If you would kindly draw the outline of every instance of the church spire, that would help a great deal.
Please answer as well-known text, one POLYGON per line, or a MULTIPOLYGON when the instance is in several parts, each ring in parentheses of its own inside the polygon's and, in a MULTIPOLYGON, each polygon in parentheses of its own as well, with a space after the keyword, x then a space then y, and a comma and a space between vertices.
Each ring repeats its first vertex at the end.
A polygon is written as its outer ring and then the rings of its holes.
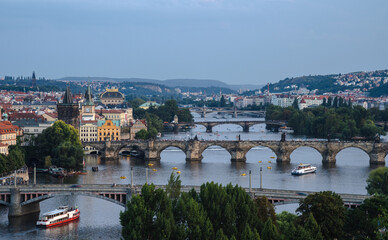
POLYGON ((63 104, 73 104, 72 94, 71 93, 70 88, 71 87, 67 86, 63 100, 63 104))
POLYGON ((90 84, 87 88, 87 90, 85 92, 85 105, 94 105, 93 98, 91 93, 91 89, 90 84))

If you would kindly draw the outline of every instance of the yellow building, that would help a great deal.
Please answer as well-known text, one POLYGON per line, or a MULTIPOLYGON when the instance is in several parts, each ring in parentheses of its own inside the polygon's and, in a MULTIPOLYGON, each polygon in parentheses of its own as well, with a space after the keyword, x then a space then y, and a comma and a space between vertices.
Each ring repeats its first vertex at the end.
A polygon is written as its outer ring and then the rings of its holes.
POLYGON ((116 141, 120 140, 120 127, 115 125, 112 121, 113 120, 106 120, 104 124, 98 127, 97 128, 98 137, 98 141, 103 141, 107 140, 116 141))
POLYGON ((106 91, 99 96, 101 97, 99 97, 102 104, 109 105, 118 105, 123 103, 125 98, 123 94, 118 91, 118 89, 106 89, 106 91))

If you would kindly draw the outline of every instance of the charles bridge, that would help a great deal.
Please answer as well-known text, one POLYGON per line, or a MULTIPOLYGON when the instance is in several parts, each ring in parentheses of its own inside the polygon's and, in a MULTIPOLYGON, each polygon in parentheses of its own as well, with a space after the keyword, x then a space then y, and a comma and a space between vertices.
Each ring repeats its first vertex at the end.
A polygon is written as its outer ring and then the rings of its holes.
MULTIPOLYGON (((8 186, 0 186, 0 204, 9 208, 8 215, 12 217, 22 216, 40 211, 40 202, 53 197, 58 196, 79 195, 98 198, 126 207, 126 202, 135 194, 139 194, 141 189, 142 185, 90 184, 75 185, 67 184, 30 184, 32 185, 8 186)), ((276 189, 254 188, 244 188, 251 197, 266 196, 270 202, 276 205, 292 203, 297 203, 302 199, 315 192, 306 191, 282 190, 276 189)), ((356 207, 370 196, 357 194, 339 194, 343 200, 345 206, 350 207, 356 207)), ((187 192, 194 188, 198 193, 201 186, 181 186, 181 192, 187 192)), ((154 187, 165 189, 166 185, 157 185, 154 187)))
POLYGON ((337 154, 342 150, 348 148, 357 148, 362 150, 369 155, 370 160, 370 164, 385 164, 385 158, 388 153, 388 142, 364 142, 328 141, 263 141, 240 140, 232 141, 204 140, 199 140, 196 138, 189 140, 145 140, 101 142, 84 142, 83 147, 91 147, 95 149, 101 154, 102 158, 109 159, 117 159, 121 151, 135 151, 143 153, 145 161, 158 161, 163 150, 169 147, 175 147, 182 150, 185 153, 187 161, 199 161, 203 158, 202 154, 208 148, 212 146, 218 146, 223 148, 231 154, 231 161, 238 162, 246 161, 246 154, 253 148, 259 146, 266 147, 272 150, 276 155, 278 163, 287 163, 291 161, 290 157, 293 151, 301 147, 310 147, 317 150, 322 156, 322 163, 335 163, 337 154))

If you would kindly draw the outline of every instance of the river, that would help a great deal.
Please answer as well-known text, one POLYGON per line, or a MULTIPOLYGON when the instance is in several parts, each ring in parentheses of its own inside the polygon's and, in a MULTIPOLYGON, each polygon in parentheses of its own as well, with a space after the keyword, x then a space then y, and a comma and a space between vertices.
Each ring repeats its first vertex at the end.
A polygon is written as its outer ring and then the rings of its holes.
MULTIPOLYGON (((337 164, 328 166, 322 164, 322 158, 318 152, 311 148, 303 147, 296 150, 291 154, 291 164, 276 164, 275 154, 269 149, 264 147, 257 147, 249 151, 246 163, 231 163, 229 152, 219 147, 209 147, 203 154, 204 159, 200 162, 185 162, 185 155, 180 149, 168 148, 161 153, 161 160, 148 169, 149 183, 166 184, 174 166, 179 169, 183 185, 200 185, 208 181, 212 181, 224 184, 230 183, 248 187, 249 182, 248 171, 252 170, 252 187, 260 187, 259 172, 261 167, 263 171, 263 188, 287 189, 305 191, 318 191, 329 190, 341 193, 349 193, 366 194, 365 186, 368 174, 375 167, 369 165, 369 158, 367 154, 359 149, 349 148, 342 151, 337 155, 337 164), (290 174, 291 170, 301 162, 314 164, 318 169, 317 173, 303 176, 294 176, 290 174), (247 176, 241 176, 244 172, 247 176)), ((119 239, 121 231, 119 216, 124 209, 118 205, 104 200, 85 196, 58 196, 41 202, 41 213, 47 212, 61 205, 78 206, 81 212, 80 220, 63 226, 50 229, 41 229, 34 227, 39 214, 24 217, 8 219, 8 209, 0 206, 0 239, 119 239)), ((99 156, 88 154, 85 158, 88 175, 75 176, 64 179, 59 179, 43 174, 38 174, 37 179, 38 183, 75 183, 80 184, 103 183, 111 183, 130 184, 130 168, 134 169, 134 184, 143 184, 145 180, 145 172, 148 165, 143 161, 122 156, 118 161, 102 161, 99 156), (91 172, 91 166, 98 166, 99 172, 91 172), (120 179, 124 175, 127 179, 120 179)), ((280 140, 280 134, 266 131, 264 123, 252 126, 249 133, 243 133, 240 126, 229 124, 215 126, 212 133, 206 133, 203 125, 186 132, 164 134, 163 139, 188 139, 197 135, 199 139, 234 140, 239 134, 242 140, 280 140)), ((277 207, 277 211, 291 209, 285 205, 277 207)), ((207 120, 214 120, 218 115, 208 114, 207 120)), ((291 135, 286 139, 292 139, 291 135)), ((388 161, 386 157, 386 167, 388 161)))

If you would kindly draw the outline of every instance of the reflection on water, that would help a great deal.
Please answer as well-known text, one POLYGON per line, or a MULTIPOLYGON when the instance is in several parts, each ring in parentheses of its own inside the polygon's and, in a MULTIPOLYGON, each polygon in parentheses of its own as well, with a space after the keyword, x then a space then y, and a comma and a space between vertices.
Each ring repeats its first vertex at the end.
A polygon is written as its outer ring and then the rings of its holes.
MULTIPOLYGON (((161 160, 149 162, 139 159, 122 156, 116 161, 103 161, 99 156, 91 155, 85 157, 88 175, 73 176, 63 179, 57 179, 45 174, 38 174, 37 179, 39 183, 57 183, 80 184, 102 183, 107 184, 115 183, 120 184, 130 184, 130 172, 133 167, 135 184, 144 184, 146 169, 148 168, 148 182, 158 184, 167 184, 170 175, 174 168, 181 172, 180 176, 183 185, 200 185, 210 180, 224 185, 230 183, 248 187, 249 183, 248 172, 252 171, 252 187, 256 188, 260 187, 260 167, 262 170, 263 188, 288 189, 306 191, 317 191, 330 190, 341 193, 356 193, 365 194, 366 179, 370 171, 377 166, 369 166, 369 157, 359 149, 350 148, 342 151, 337 155, 337 164, 322 164, 322 157, 315 149, 302 147, 292 153, 290 163, 276 163, 275 155, 269 148, 258 146, 250 150, 246 156, 246 162, 231 162, 229 152, 220 147, 215 146, 207 148, 203 153, 203 161, 186 162, 184 153, 176 148, 167 148, 161 154, 161 160), (301 176, 291 176, 291 170, 301 163, 310 163, 318 168, 317 173, 301 176), (91 169, 94 165, 98 167, 99 171, 94 173, 91 169), (241 176, 244 172, 247 176, 241 176), (120 179, 123 175, 126 179, 120 179)), ((125 209, 113 203, 97 198, 73 195, 74 196, 58 196, 41 202, 41 213, 52 210, 61 205, 78 206, 81 211, 80 221, 50 229, 39 229, 35 227, 36 216, 28 216, 15 220, 8 221, 7 208, 0 206, 0 238, 35 239, 119 239, 121 230, 119 219, 119 213, 125 209)), ((234 140, 239 133, 242 139, 269 140, 280 140, 280 134, 267 132, 263 124, 253 126, 248 134, 241 132, 239 126, 233 125, 220 126, 214 129, 220 132, 205 133, 205 129, 200 127, 193 129, 190 133, 164 134, 164 139, 188 139, 197 135, 201 139, 234 140)), ((288 207, 285 205, 277 207, 277 211, 288 207)))

